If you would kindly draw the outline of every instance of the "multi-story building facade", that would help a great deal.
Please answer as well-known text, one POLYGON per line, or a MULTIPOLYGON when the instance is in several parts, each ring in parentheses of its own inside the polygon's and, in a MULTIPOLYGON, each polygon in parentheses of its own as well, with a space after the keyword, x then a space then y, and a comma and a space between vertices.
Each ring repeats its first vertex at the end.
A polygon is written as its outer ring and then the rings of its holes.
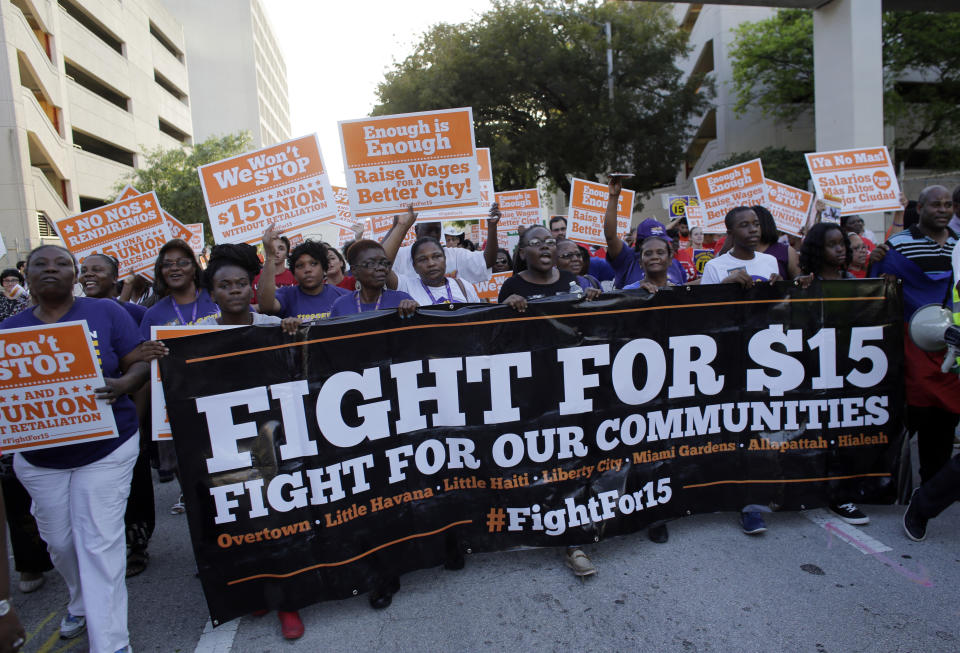
POLYGON ((0 227, 8 253, 3 265, 10 265, 43 242, 59 242, 52 225, 57 219, 112 201, 115 183, 139 165, 142 152, 156 147, 171 148, 191 144, 193 131, 183 33, 178 23, 158 0, 2 0, 0 8, 0 116, 4 153, 0 160, 0 227))
POLYGON ((768 7, 729 6, 692 3, 677 3, 673 5, 674 18, 689 35, 690 55, 678 64, 686 79, 712 79, 716 93, 710 107, 701 115, 693 119, 693 136, 687 146, 684 159, 678 171, 675 184, 656 192, 643 211, 645 217, 652 215, 664 221, 667 215, 666 198, 670 195, 694 195, 693 178, 709 171, 714 164, 740 152, 757 151, 767 147, 783 147, 789 150, 806 151, 813 149, 815 138, 813 112, 788 128, 763 115, 757 107, 742 115, 735 113, 736 92, 733 86, 733 65, 729 53, 730 47, 735 38, 734 28, 743 23, 764 20, 774 15, 777 10, 768 7))
MULTIPOLYGON (((733 83, 733 65, 729 50, 736 36, 734 29, 743 23, 760 21, 772 17, 780 9, 769 7, 684 2, 673 4, 674 18, 687 33, 692 52, 685 60, 678 63, 686 79, 709 78, 713 80, 715 96, 708 111, 692 120, 693 136, 687 146, 686 153, 673 185, 657 190, 652 198, 646 201, 642 213, 644 217, 654 216, 665 221, 667 214, 667 198, 671 195, 694 195, 693 178, 708 171, 717 163, 742 152, 755 152, 767 147, 784 148, 791 151, 804 152, 816 150, 815 116, 812 109, 787 126, 765 115, 757 108, 751 108, 743 115, 735 113, 736 93, 733 83)), ((960 179, 956 171, 944 171, 913 167, 908 163, 902 174, 903 188, 908 198, 915 198, 923 187, 932 183, 944 184, 952 188, 960 179)), ((898 133, 909 134, 916 131, 915 125, 906 124, 886 125, 883 130, 883 140, 893 155, 895 138, 898 133)), ((918 85, 931 82, 922 74, 916 71, 896 79, 898 83, 918 85)), ((872 228, 883 229, 882 214, 872 214, 866 218, 872 228)), ((887 0, 884 9, 897 10, 908 8, 904 4, 887 0)), ((780 5, 803 6, 816 3, 780 3, 780 5)))
POLYGON ((192 99, 194 135, 198 142, 210 136, 245 130, 251 133, 254 147, 263 147, 287 140, 291 137, 286 69, 283 54, 260 0, 164 0, 166 6, 184 27, 187 58, 190 63, 190 95, 192 99))

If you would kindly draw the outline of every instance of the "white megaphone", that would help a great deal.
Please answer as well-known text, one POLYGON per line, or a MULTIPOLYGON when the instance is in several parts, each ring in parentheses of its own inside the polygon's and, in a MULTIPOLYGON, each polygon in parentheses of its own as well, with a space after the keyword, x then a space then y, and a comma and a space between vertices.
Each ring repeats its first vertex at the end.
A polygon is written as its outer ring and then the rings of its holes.
POLYGON ((917 310, 911 318, 909 324, 909 334, 912 341, 921 349, 928 352, 947 350, 941 369, 945 374, 952 368, 957 357, 960 353, 960 327, 953 324, 953 314, 947 309, 938 304, 929 304, 917 310))

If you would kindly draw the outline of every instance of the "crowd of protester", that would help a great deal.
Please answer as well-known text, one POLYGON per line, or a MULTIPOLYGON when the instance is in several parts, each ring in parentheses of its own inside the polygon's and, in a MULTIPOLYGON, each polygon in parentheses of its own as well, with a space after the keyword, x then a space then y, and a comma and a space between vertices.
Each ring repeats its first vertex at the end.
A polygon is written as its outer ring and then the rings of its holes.
MULTIPOLYGON (((129 651, 125 578, 145 571, 156 517, 151 466, 161 482, 176 481, 177 465, 172 443, 151 441, 147 388, 148 362, 168 353, 162 342, 151 339, 151 325, 279 326, 291 335, 303 324, 364 312, 392 310, 407 319, 421 306, 480 303, 476 284, 508 271, 497 301, 522 315, 536 299, 564 295, 593 301, 604 292, 634 291, 653 294, 688 284, 758 284, 788 279, 804 286, 821 281, 882 276, 901 280, 907 321, 918 307, 956 296, 954 250, 960 226, 960 187, 952 193, 940 186, 924 188, 914 204, 905 202, 882 241, 866 230, 860 216, 844 216, 838 223, 821 218, 821 205, 801 238, 779 233, 772 215, 764 206, 736 207, 725 216, 725 235, 704 234, 700 228, 689 229, 682 217, 666 225, 646 218, 624 239, 617 233, 616 209, 622 182, 612 177, 604 224, 605 246, 590 249, 566 237, 567 219, 555 215, 547 224, 522 227, 514 252, 502 247, 498 237, 499 208, 491 206, 486 236, 478 249, 460 230, 417 221, 412 206, 380 241, 360 238, 341 248, 309 239, 293 247, 273 226, 263 234, 263 260, 252 245, 214 245, 204 266, 183 240, 170 240, 158 251, 152 285, 138 277, 119 280, 118 261, 106 254, 92 254, 79 263, 68 250, 52 244, 36 248, 18 268, 2 271, 1 329, 85 319, 94 335, 106 385, 96 395, 111 405, 121 437, 0 457, 0 475, 19 589, 26 593, 41 589, 46 573, 55 567, 66 582, 70 600, 59 630, 66 639, 88 632, 91 652, 129 651), (416 239, 411 246, 400 245, 412 227, 416 239)), ((940 357, 921 350, 905 337, 905 380, 909 429, 917 433, 922 486, 905 515, 904 526, 911 539, 924 539, 927 522, 953 501, 960 483, 960 463, 951 457, 960 410, 960 377, 940 371, 940 357)), ((567 548, 564 561, 578 577, 596 574, 596 567, 580 546, 567 548)), ((744 533, 764 533, 766 506, 747 505, 739 516, 744 533)), ((386 576, 368 596, 374 608, 386 608, 399 587, 399 578, 386 576)), ((278 612, 282 636, 295 640, 305 629, 296 610, 278 612)), ((870 519, 852 502, 829 506, 842 520, 865 525, 870 519)), ((0 618, 0 637, 22 633, 13 610, 0 618)), ((665 522, 652 525, 647 534, 655 543, 669 540, 665 522)), ((453 548, 447 568, 463 567, 463 556, 453 548)), ((184 512, 182 496, 170 512, 184 512)))

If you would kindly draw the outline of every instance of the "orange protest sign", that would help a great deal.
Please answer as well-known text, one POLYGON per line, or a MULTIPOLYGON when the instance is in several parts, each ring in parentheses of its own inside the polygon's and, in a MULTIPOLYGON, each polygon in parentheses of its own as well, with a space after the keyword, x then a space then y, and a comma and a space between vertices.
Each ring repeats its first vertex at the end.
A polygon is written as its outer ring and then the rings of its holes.
POLYGON ((203 223, 188 223, 183 225, 190 234, 190 236, 187 241, 194 253, 199 254, 201 253, 204 247, 204 227, 203 223))
POLYGON ((140 192, 130 185, 128 183, 123 189, 119 195, 115 199, 115 201, 119 201, 133 197, 141 194, 140 192))
POLYGON ((496 303, 501 289, 505 281, 513 275, 512 271, 506 271, 504 272, 494 273, 489 280, 480 282, 474 284, 480 299, 490 300, 491 302, 496 303))
POLYGON ((298 232, 305 233, 312 227, 336 217, 334 197, 322 156, 317 136, 313 134, 202 166, 198 169, 214 241, 218 243, 256 243, 270 224, 277 224, 281 232, 289 235, 298 232))
POLYGON ((810 209, 814 198, 813 194, 766 178, 768 193, 768 199, 764 204, 772 214, 779 230, 792 235, 799 236, 807 221, 810 209))
MULTIPOLYGON (((603 223, 609 196, 608 185, 575 178, 571 182, 570 203, 568 219, 567 237, 576 242, 588 245, 606 245, 603 223)), ((622 189, 617 201, 617 233, 620 238, 624 238, 630 228, 635 194, 634 190, 622 189)))
POLYGON ((336 211, 336 216, 329 222, 343 228, 350 228, 355 224, 349 204, 349 194, 346 187, 332 186, 335 201, 336 211))
POLYGON ((706 224, 705 215, 702 207, 696 204, 689 204, 684 206, 685 216, 689 229, 699 228, 703 231, 706 224))
POLYGON ((131 274, 140 274, 152 277, 152 270, 158 250, 170 237, 170 231, 155 194, 152 192, 138 195, 131 195, 125 199, 72 216, 57 220, 57 230, 69 250, 80 260, 94 253, 105 253, 117 258, 119 265, 119 273, 121 277, 131 274))
MULTIPOLYGON (((542 219, 540 211, 541 207, 538 189, 525 189, 523 190, 497 192, 494 196, 500 210, 501 217, 497 224, 498 234, 505 234, 509 232, 516 232, 521 225, 528 226, 535 224, 542 224, 542 219)), ((483 228, 487 228, 484 220, 483 228)))
POLYGON ((351 208, 356 218, 403 210, 411 203, 419 209, 437 209, 476 206, 480 193, 471 108, 454 109, 376 117, 339 122, 351 208))
POLYGON ((704 208, 707 228, 712 231, 719 229, 727 212, 738 206, 749 206, 763 204, 768 196, 760 158, 749 161, 695 177, 694 182, 700 205, 704 208))
POLYGON ((74 321, 48 325, 0 330, 0 408, 3 418, 0 422, 0 448, 4 452, 27 451, 118 437, 118 432, 110 405, 96 399, 94 389, 105 386, 91 337, 84 321, 74 321))
POLYGON ((479 180, 479 198, 475 205, 457 208, 421 211, 418 213, 417 222, 430 222, 450 220, 467 221, 478 220, 482 222, 481 230, 486 231, 486 219, 489 214, 490 206, 495 200, 495 192, 493 182, 489 148, 476 148, 476 155, 479 180))
POLYGON ((480 191, 479 205, 483 208, 489 208, 490 204, 494 201, 495 192, 492 175, 492 167, 490 153, 490 148, 477 148, 476 153, 480 191))
MULTIPOLYGON (((152 425, 152 440, 156 441, 172 439, 172 434, 166 408, 158 362, 154 359, 150 364, 151 419, 152 425)), ((165 340, 210 332, 234 327, 226 326, 208 326, 204 327, 190 326, 151 326, 151 339, 156 340, 165 340)))
POLYGON ((897 211, 901 209, 899 199, 900 191, 892 161, 885 146, 864 148, 805 154, 806 160, 817 195, 821 197, 834 196, 842 199, 842 215, 882 211, 897 211))
MULTIPOLYGON (((202 223, 188 226, 176 219, 165 210, 161 208, 162 214, 170 231, 170 237, 173 239, 179 239, 183 240, 189 244, 195 253, 199 254, 203 247, 203 227, 202 223)), ((117 197, 115 201, 127 199, 142 194, 130 185, 126 185, 117 197)))

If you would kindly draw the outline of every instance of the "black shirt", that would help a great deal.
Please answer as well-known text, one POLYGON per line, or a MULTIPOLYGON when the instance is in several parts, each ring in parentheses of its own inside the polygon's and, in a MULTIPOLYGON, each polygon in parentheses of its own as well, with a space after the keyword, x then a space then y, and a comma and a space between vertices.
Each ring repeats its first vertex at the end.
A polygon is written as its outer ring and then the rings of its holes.
POLYGON ((551 284, 538 284, 530 283, 516 274, 505 281, 499 293, 498 302, 502 303, 505 299, 514 294, 530 299, 534 299, 568 293, 574 288, 573 292, 582 292, 575 275, 568 271, 559 270, 559 279, 551 284))

